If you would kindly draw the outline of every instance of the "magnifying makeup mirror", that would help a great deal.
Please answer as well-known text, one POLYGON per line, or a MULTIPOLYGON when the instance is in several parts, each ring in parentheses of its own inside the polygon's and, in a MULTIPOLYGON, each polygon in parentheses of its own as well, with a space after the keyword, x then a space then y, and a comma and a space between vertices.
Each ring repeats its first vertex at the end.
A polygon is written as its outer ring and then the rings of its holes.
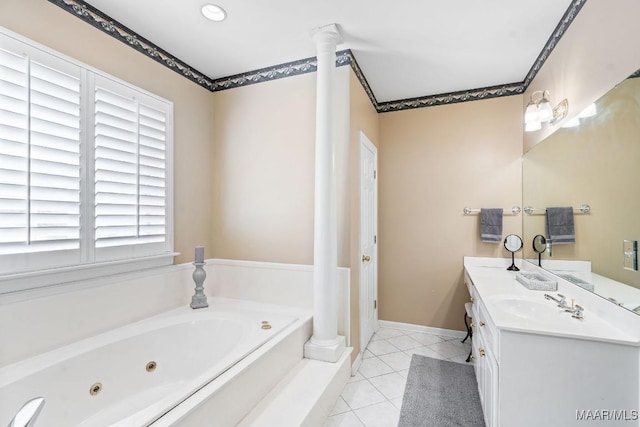
POLYGON ((511 252, 512 258, 512 265, 507 268, 507 270, 512 271, 519 271, 519 268, 515 264, 515 259, 514 254, 522 249, 523 245, 523 241, 519 236, 514 234, 506 235, 504 242, 504 246, 507 251, 511 252))
POLYGON ((532 245, 533 247, 534 252, 538 254, 538 264, 541 268, 541 256, 546 250, 546 239, 543 235, 537 234, 533 239, 532 245))

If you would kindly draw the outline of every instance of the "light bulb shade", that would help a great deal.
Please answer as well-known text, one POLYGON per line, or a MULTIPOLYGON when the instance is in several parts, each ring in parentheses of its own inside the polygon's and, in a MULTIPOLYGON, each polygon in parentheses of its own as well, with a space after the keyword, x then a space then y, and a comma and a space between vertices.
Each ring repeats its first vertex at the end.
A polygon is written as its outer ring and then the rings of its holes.
POLYGON ((580 113, 579 112, 578 118, 584 118, 591 117, 597 114, 597 110, 596 105, 597 104, 593 103, 588 106, 580 113))
POLYGON ((532 121, 534 122, 526 123, 525 126, 525 132, 530 132, 540 130, 542 127, 541 122, 537 121, 532 121))
POLYGON ((545 99, 543 99, 538 105, 538 117, 540 122, 547 122, 553 118, 553 109, 549 101, 545 99))
POLYGON ((529 103, 525 111, 525 115, 524 118, 525 124, 530 124, 535 122, 539 123, 539 117, 538 108, 537 104, 529 103))

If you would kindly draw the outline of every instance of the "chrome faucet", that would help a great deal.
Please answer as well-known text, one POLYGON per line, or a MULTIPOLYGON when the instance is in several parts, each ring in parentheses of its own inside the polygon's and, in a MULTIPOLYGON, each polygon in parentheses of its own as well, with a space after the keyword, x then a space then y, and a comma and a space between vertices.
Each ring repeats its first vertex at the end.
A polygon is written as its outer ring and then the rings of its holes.
POLYGON ((572 313, 572 317, 581 320, 584 318, 583 315, 584 308, 581 306, 577 304, 575 304, 572 308, 568 308, 564 310, 567 312, 572 313))
POLYGON ((26 402, 16 414, 8 426, 9 427, 30 427, 34 426, 35 421, 41 411, 45 401, 44 397, 39 397, 30 400, 26 402))
POLYGON ((566 302, 566 298, 565 296, 561 294, 557 294, 560 299, 555 298, 551 295, 545 293, 544 295, 545 299, 555 301, 560 308, 569 308, 569 307, 566 302))

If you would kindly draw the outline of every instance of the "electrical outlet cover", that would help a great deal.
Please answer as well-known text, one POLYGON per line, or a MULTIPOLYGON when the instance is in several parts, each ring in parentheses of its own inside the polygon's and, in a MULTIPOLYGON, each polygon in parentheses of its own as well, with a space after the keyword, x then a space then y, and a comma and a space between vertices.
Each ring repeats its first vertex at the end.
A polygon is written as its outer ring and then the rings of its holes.
POLYGON ((638 271, 638 264, 637 257, 638 259, 637 250, 637 240, 624 240, 623 245, 623 255, 624 259, 623 264, 624 269, 634 271, 638 271))

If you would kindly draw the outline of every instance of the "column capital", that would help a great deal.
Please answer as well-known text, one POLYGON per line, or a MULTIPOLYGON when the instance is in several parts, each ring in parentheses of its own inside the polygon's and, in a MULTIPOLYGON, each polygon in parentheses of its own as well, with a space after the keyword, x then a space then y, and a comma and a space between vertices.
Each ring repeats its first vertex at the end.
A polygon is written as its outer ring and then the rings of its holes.
POLYGON ((311 30, 311 38, 316 44, 318 51, 320 51, 324 49, 334 51, 337 45, 343 43, 342 37, 338 28, 336 24, 330 24, 315 28, 311 30))

